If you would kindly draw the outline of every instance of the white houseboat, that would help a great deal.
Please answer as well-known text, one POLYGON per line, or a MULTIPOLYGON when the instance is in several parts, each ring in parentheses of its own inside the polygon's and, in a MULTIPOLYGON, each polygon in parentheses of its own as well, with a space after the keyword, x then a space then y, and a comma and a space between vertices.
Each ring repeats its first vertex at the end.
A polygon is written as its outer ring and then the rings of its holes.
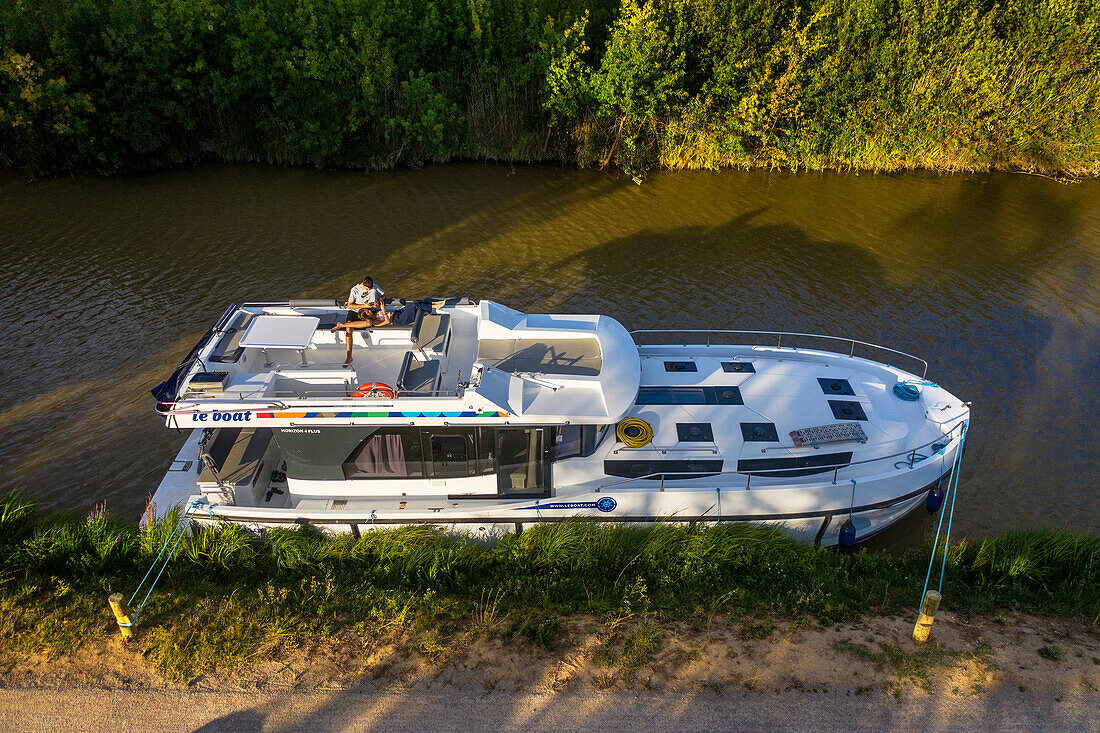
POLYGON ((754 522, 774 524, 804 541, 832 545, 872 537, 926 502, 934 512, 970 419, 969 405, 926 378, 926 362, 897 351, 849 339, 773 332, 691 331, 629 331, 607 315, 527 315, 494 302, 455 298, 421 303, 411 324, 355 330, 352 363, 344 365, 346 331, 330 331, 348 315, 335 301, 310 300, 231 306, 169 379, 152 391, 167 425, 191 432, 155 494, 149 516, 164 516, 173 506, 185 506, 197 522, 234 522, 255 530, 309 524, 334 532, 361 532, 394 525, 429 524, 477 536, 492 536, 533 523, 580 517, 606 522, 754 522), (906 364, 909 372, 879 359, 906 364))

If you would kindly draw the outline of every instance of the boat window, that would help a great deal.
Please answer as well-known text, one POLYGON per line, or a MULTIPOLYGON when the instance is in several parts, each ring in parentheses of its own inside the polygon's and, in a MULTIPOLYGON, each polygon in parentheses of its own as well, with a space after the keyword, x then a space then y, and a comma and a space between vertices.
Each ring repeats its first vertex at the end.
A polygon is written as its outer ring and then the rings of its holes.
POLYGON ((641 387, 636 401, 638 405, 695 404, 707 404, 704 388, 641 387))
POLYGON ((479 475, 490 475, 496 472, 495 459, 495 429, 491 427, 479 427, 477 430, 477 463, 476 470, 479 475))
POLYGON ((565 425, 554 429, 554 441, 553 460, 560 460, 573 457, 586 457, 592 455, 598 443, 598 439, 601 435, 600 426, 588 425, 565 425))
POLYGON ((721 473, 724 460, 671 460, 657 459, 655 460, 604 460, 604 471, 607 475, 628 478, 638 478, 645 477, 653 480, 668 479, 680 479, 685 480, 715 475, 721 473))
POLYGON ((476 463, 470 461, 473 453, 473 431, 464 431, 463 433, 447 434, 432 434, 428 435, 431 454, 432 468, 431 475, 435 478, 456 478, 476 475, 476 463))
POLYGON ((841 452, 839 453, 821 454, 788 458, 758 459, 742 459, 738 461, 737 468, 738 472, 769 477, 796 477, 828 472, 840 467, 846 467, 851 461, 853 452, 841 452))
POLYGON ((678 442, 713 442, 713 432, 710 423, 677 423, 678 442))
POLYGON ((738 387, 734 386, 678 387, 665 387, 647 386, 639 388, 636 404, 641 405, 682 405, 725 404, 740 405, 744 404, 738 387))
POLYGON ((391 428, 377 430, 362 442, 343 464, 344 475, 348 479, 398 478, 418 478, 424 475, 420 437, 420 430, 413 428, 391 428))
POLYGON ((510 496, 548 496, 550 483, 548 454, 548 428, 510 429, 497 429, 498 481, 498 488, 501 495, 510 496))
POLYGON ((602 443, 604 439, 609 433, 613 433, 612 425, 604 425, 596 426, 594 431, 592 449, 589 455, 594 452, 602 443))

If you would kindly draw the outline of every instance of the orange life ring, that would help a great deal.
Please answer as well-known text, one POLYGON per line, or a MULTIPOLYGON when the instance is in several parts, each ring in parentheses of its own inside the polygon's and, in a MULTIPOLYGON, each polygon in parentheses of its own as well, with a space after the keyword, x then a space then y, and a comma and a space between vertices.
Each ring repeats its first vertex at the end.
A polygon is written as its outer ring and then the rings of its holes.
POLYGON ((397 396, 395 390, 390 386, 383 383, 372 382, 359 385, 353 395, 355 397, 379 397, 389 399, 393 399, 397 396))

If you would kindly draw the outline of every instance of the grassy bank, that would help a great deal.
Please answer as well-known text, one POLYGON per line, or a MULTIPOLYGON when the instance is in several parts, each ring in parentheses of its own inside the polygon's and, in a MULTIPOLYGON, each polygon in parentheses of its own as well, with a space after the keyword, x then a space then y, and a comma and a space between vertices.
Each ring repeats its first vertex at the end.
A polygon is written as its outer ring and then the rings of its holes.
MULTIPOLYGON (((350 629, 367 636, 394 630, 415 636, 426 650, 443 646, 450 635, 507 619, 507 634, 552 646, 563 617, 580 613, 606 617, 700 622, 718 613, 742 621, 747 634, 771 632, 772 618, 829 624, 865 615, 905 611, 917 604, 927 565, 927 551, 913 551, 899 558, 880 553, 843 554, 793 543, 776 533, 742 526, 630 528, 567 523, 534 528, 490 547, 442 536, 424 527, 380 532, 329 540, 310 531, 274 531, 260 544, 234 528, 206 529, 187 537, 139 620, 140 632, 158 669, 170 676, 220 668, 316 637, 350 629)), ((131 593, 172 528, 159 525, 143 531, 99 511, 89 516, 36 516, 31 505, 15 494, 0 500, 0 643, 14 653, 69 653, 91 640, 116 633, 105 600, 111 592, 131 593)), ((951 547, 943 607, 965 615, 1002 609, 1062 616, 1094 625, 1100 620, 1100 539, 1055 531, 1025 531, 951 547)))
POLYGON ((18 0, 0 5, 0 162, 33 172, 146 170, 205 158, 377 169, 459 157, 619 166, 637 178, 653 167, 781 166, 888 170, 913 167, 953 170, 1004 168, 1084 174, 1100 172, 1100 4, 1092 0, 860 0, 596 0, 69 0, 18 0))

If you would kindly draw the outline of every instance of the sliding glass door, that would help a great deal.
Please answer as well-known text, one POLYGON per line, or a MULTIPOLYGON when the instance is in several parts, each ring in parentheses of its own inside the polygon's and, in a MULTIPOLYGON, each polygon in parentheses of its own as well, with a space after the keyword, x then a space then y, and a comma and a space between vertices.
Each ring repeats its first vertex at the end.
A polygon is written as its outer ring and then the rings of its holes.
POLYGON ((496 441, 498 489, 501 496, 545 497, 550 495, 550 451, 549 428, 497 428, 496 441))

